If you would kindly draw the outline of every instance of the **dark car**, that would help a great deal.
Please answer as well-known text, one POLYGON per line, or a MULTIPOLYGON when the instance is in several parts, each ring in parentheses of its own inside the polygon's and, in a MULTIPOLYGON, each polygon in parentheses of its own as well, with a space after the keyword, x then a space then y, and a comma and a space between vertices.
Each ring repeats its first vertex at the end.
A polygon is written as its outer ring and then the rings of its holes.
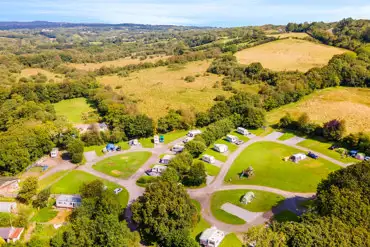
POLYGON ((241 140, 237 140, 235 143, 236 145, 240 145, 244 143, 245 142, 241 140))
POLYGON ((309 152, 307 156, 314 159, 318 159, 319 158, 318 155, 315 154, 311 152, 309 152))
POLYGON ((330 150, 334 150, 338 148, 339 148, 339 146, 335 144, 331 145, 329 148, 330 150))
POLYGON ((121 146, 117 146, 116 149, 116 151, 121 151, 121 146))

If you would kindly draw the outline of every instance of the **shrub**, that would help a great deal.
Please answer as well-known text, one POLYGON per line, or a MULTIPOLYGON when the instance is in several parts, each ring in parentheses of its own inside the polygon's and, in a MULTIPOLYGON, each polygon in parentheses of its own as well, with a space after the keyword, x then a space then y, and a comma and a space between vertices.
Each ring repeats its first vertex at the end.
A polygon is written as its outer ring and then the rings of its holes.
POLYGON ((189 82, 194 82, 195 81, 195 77, 193 76, 186 76, 184 79, 185 81, 191 83, 189 82))
POLYGON ((185 147, 188 152, 193 156, 193 158, 199 157, 199 155, 205 151, 207 147, 206 146, 204 143, 205 142, 196 141, 192 140, 185 144, 185 147))

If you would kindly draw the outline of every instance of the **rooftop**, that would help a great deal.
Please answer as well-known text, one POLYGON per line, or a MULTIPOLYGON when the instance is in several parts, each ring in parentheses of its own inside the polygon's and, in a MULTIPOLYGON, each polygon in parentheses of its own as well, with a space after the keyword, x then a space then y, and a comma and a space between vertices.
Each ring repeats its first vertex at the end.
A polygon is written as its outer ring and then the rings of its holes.
POLYGON ((19 178, 13 177, 0 177, 0 186, 5 183, 7 182, 14 181, 19 181, 19 178))
POLYGON ((79 195, 71 195, 61 194, 63 195, 59 195, 56 199, 58 201, 74 202, 81 202, 81 196, 79 195))
POLYGON ((212 227, 207 229, 201 234, 200 239, 202 241, 213 240, 218 239, 223 237, 224 233, 216 228, 217 227, 212 227))

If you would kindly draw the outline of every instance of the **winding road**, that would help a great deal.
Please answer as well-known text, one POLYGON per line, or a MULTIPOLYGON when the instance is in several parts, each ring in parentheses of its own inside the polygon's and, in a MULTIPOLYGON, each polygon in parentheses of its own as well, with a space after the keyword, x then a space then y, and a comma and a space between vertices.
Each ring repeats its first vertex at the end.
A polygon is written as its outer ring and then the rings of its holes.
MULTIPOLYGON (((268 221, 273 215, 285 210, 291 211, 299 215, 303 212, 297 206, 300 201, 313 197, 315 193, 300 193, 285 191, 279 189, 262 186, 250 185, 224 185, 224 179, 229 169, 235 160, 246 148, 254 143, 262 141, 269 141, 287 145, 306 152, 310 151, 309 149, 287 142, 276 140, 283 134, 279 132, 274 132, 266 136, 262 137, 251 136, 251 139, 238 147, 238 149, 229 155, 227 161, 222 165, 219 173, 210 184, 203 188, 197 189, 187 189, 191 198, 199 201, 202 207, 201 216, 212 225, 226 232, 244 232, 253 226, 262 224, 268 221), (286 198, 284 202, 256 219, 243 225, 233 225, 224 223, 218 220, 212 215, 210 207, 211 205, 211 196, 214 192, 224 190, 234 190, 236 189, 248 189, 259 190, 278 194, 286 198)), ((136 185, 137 178, 140 178, 151 165, 157 163, 161 154, 165 153, 169 153, 169 148, 176 143, 182 142, 183 137, 168 144, 162 144, 158 145, 153 148, 147 148, 135 147, 124 151, 109 153, 101 157, 97 157, 76 169, 84 171, 101 178, 118 184, 126 188, 129 192, 129 205, 144 193, 145 189, 136 185), (152 153, 152 156, 146 161, 142 167, 138 170, 128 179, 122 179, 113 177, 95 170, 91 167, 96 163, 108 157, 114 156, 137 151, 147 151, 152 153)), ((340 166, 345 167, 348 165, 325 155, 318 153, 320 157, 340 166)))

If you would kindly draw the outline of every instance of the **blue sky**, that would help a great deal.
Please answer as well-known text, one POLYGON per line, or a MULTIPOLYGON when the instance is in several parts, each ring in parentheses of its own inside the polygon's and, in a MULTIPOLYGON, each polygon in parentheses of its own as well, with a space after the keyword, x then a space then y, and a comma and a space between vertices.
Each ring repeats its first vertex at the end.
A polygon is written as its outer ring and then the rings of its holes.
POLYGON ((285 24, 289 22, 318 21, 335 21, 347 17, 370 19, 370 0, 364 0, 258 0, 143 0, 0 0, 0 21, 28 21, 39 20, 73 22, 125 23, 165 24, 209 26, 235 26, 269 24, 285 24))

